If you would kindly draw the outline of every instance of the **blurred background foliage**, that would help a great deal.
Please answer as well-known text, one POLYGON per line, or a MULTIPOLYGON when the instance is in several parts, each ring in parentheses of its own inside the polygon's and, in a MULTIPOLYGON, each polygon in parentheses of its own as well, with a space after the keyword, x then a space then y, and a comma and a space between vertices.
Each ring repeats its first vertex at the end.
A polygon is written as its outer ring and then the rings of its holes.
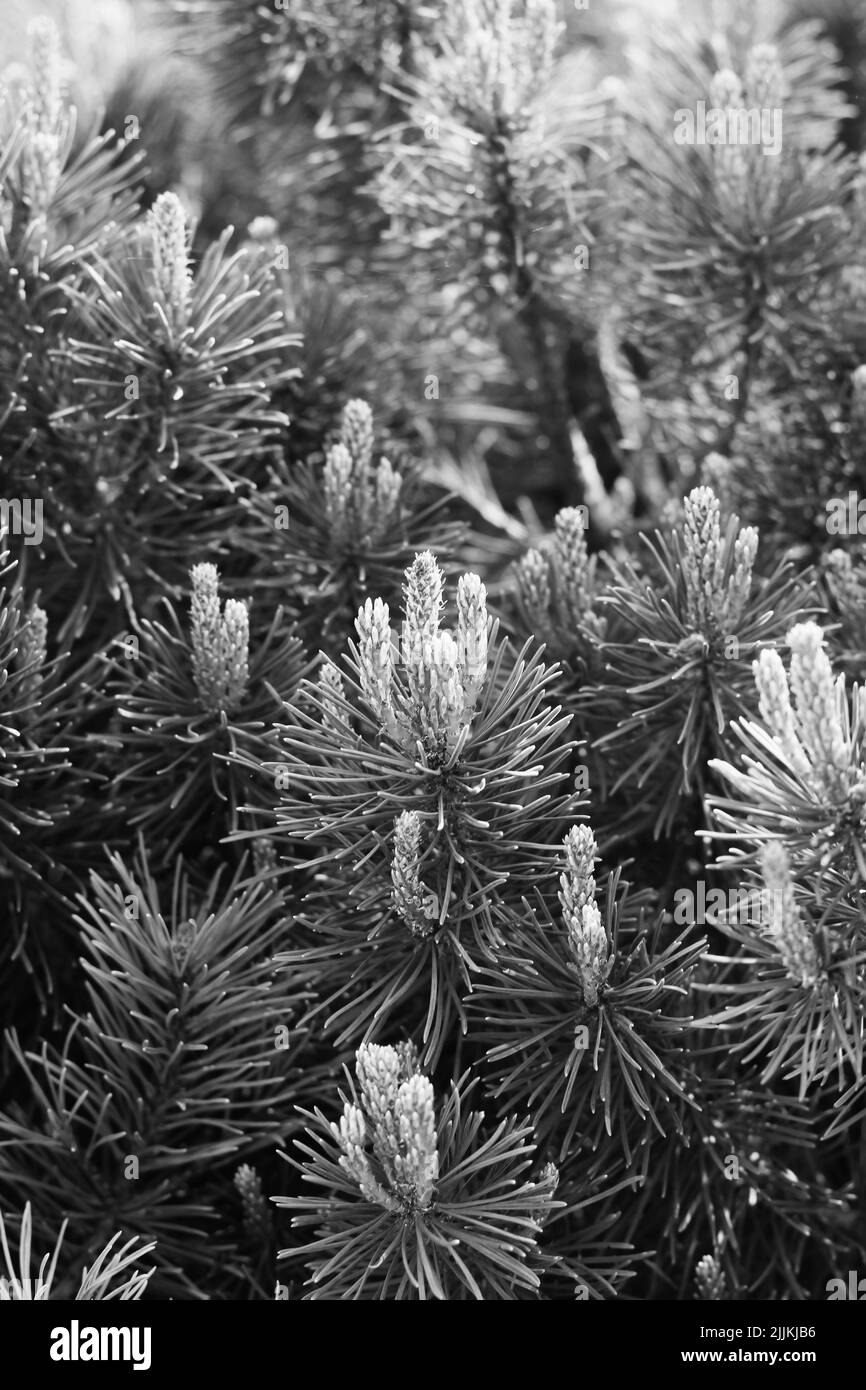
MULTIPOLYGON (((837 78, 844 144, 859 155, 866 132, 866 17, 856 0, 774 0, 760 6, 711 0, 619 0, 588 8, 557 0, 562 31, 550 80, 531 97, 584 169, 586 201, 579 237, 543 206, 547 241, 559 241, 560 257, 577 241, 589 247, 589 273, 559 267, 560 301, 535 313, 524 284, 500 285, 491 251, 484 303, 465 305, 468 269, 457 245, 448 256, 407 255, 405 228, 387 217, 380 176, 394 145, 406 137, 403 88, 416 92, 415 116, 437 118, 437 98, 425 85, 424 54, 447 42, 450 5, 393 0, 291 0, 271 5, 252 0, 47 1, 39 11, 57 19, 67 57, 70 94, 83 118, 100 109, 103 128, 135 136, 128 149, 146 154, 145 204, 167 189, 178 192, 195 224, 199 251, 229 226, 239 243, 256 217, 275 219, 275 239, 288 248, 292 309, 304 338, 305 380, 297 388, 309 407, 324 383, 370 400, 384 424, 423 450, 428 469, 464 495, 472 519, 495 523, 503 553, 538 536, 558 505, 592 497, 594 541, 630 514, 653 516, 669 484, 692 481, 695 458, 730 442, 727 419, 703 400, 696 414, 682 394, 654 399, 658 353, 643 334, 660 301, 650 293, 646 320, 627 321, 642 233, 649 253, 656 228, 629 224, 634 187, 617 174, 640 160, 640 126, 677 86, 693 101, 681 78, 724 63, 726 34, 737 33, 741 56, 751 46, 793 32, 832 42, 844 65, 837 78)), ((32 5, 1 0, 0 67, 18 61, 32 5)), ((682 359, 656 321, 666 375, 682 382, 682 359)), ((488 227, 487 190, 478 189, 478 217, 488 227)), ((801 61, 806 106, 817 89, 801 61)), ((411 176, 423 183, 431 174, 423 158, 411 176)), ((304 442, 306 419, 297 419, 295 433, 304 442)), ((399 204, 404 190, 398 181, 390 200, 399 204)))

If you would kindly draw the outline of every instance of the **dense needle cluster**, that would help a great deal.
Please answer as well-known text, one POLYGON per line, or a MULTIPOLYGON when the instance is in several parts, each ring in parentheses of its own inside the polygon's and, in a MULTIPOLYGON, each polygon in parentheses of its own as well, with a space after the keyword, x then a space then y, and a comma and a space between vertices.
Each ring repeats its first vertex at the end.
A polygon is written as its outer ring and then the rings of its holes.
POLYGON ((302 5, 164 0, 125 15, 128 65, 99 40, 99 73, 76 69, 49 19, 5 37, 0 103, 0 1300, 807 1301, 866 1263, 863 1205, 866 970, 866 121, 855 101, 866 71, 866 33, 827 4, 730 5, 711 32, 693 15, 663 28, 631 3, 590 8, 544 0, 308 0, 302 5))

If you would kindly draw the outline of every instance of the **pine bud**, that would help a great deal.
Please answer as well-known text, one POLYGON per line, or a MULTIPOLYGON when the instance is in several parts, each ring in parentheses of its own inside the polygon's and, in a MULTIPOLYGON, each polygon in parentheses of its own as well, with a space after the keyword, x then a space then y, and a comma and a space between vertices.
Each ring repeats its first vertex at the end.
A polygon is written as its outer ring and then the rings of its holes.
POLYGON ((32 218, 45 217, 55 193, 61 172, 59 140, 55 133, 37 132, 31 136, 23 155, 22 166, 24 189, 32 218))
POLYGON ((59 33, 56 24, 46 17, 38 17, 30 22, 28 29, 32 82, 28 93, 31 122, 35 133, 55 136, 62 109, 61 53, 59 33))
POLYGON ((367 1140, 367 1125, 363 1109, 357 1105, 350 1103, 345 1105, 339 1128, 347 1158, 352 1158, 352 1150, 363 1150, 367 1140))
POLYGON ((367 600, 357 619, 360 677, 365 696, 384 727, 410 752, 421 742, 430 756, 443 760, 472 720, 480 691, 486 678, 488 660, 486 592, 478 576, 465 575, 457 588, 458 626, 455 632, 439 630, 439 622, 443 601, 443 578, 430 551, 418 554, 406 573, 404 588, 405 611, 400 652, 401 678, 395 682, 388 607, 380 600, 367 600))
POLYGON ((556 1165, 551 1162, 547 1162, 543 1168, 537 1186, 545 1190, 550 1198, 553 1198, 559 1185, 560 1179, 560 1174, 556 1165))
POLYGON ((410 1040, 396 1043, 394 1049, 397 1054, 401 1078, 406 1079, 420 1071, 417 1046, 410 1040))
POLYGON ((772 44, 757 44, 751 50, 746 61, 745 84, 748 101, 736 102, 738 106, 745 105, 762 108, 780 107, 784 98, 784 77, 776 46, 772 44))
POLYGON ((544 555, 537 549, 531 549, 519 561, 516 570, 516 580, 519 597, 528 619, 538 635, 543 635, 548 631, 552 598, 548 562, 544 555))
POLYGON ((219 578, 216 566, 210 563, 199 563, 192 568, 191 624, 193 655, 193 667, 196 684, 203 699, 207 698, 205 692, 213 689, 217 682, 217 665, 220 621, 219 578))
POLYGON ((725 1275, 718 1257, 712 1254, 707 1254, 698 1260, 695 1269, 695 1279, 697 1298, 703 1301, 717 1301, 724 1300, 727 1296, 727 1288, 725 1275))
POLYGON ((460 662, 460 654, 457 643, 449 631, 435 633, 429 645, 425 644, 425 661, 414 673, 414 691, 417 701, 417 713, 421 735, 426 744, 442 752, 453 742, 463 725, 467 702, 460 662))
POLYGON ((369 705, 378 718, 384 722, 391 707, 392 663, 391 633, 388 604, 377 598, 374 602, 368 598, 360 609, 355 624, 359 639, 359 655, 361 686, 369 705))
POLYGON ((438 908, 435 896, 425 888, 420 879, 419 870, 421 823, 417 811, 404 811, 396 818, 394 852, 391 871, 393 900, 397 911, 414 936, 425 938, 435 931, 438 908))
POLYGON ((181 974, 184 969, 198 932, 198 928, 194 919, 188 919, 177 925, 172 934, 171 950, 177 972, 181 974))
POLYGON ((800 777, 810 776, 810 764, 796 731, 787 678, 781 658, 775 650, 763 649, 753 664, 753 673, 759 697, 759 710, 764 723, 779 743, 790 766, 800 777))
POLYGON ((554 554, 556 563, 557 595, 562 620, 570 627, 576 627, 583 619, 590 605, 587 582, 589 565, 585 531, 582 512, 576 508, 564 508, 558 513, 555 520, 554 554))
POLYGON ((813 767, 829 795, 844 795, 847 790, 851 763, 842 713, 845 703, 844 678, 834 679, 830 662, 824 648, 824 633, 814 621, 795 625, 787 635, 788 645, 792 653, 790 669, 790 686, 796 701, 796 717, 801 739, 809 753, 813 767))
POLYGON ((418 554, 407 570, 404 586, 404 604, 405 620, 403 625, 402 658, 411 686, 432 652, 433 640, 439 629, 440 615, 443 605, 443 578, 432 552, 425 551, 418 554))
POLYGON ((813 987, 819 979, 819 963, 814 941, 797 903, 787 855, 783 845, 778 841, 769 841, 761 849, 761 866, 765 886, 763 915, 789 976, 805 988, 813 987))
POLYGON ((420 737, 437 756, 442 756, 471 721, 487 672, 488 656, 486 590, 477 575, 466 575, 458 582, 458 625, 456 633, 439 630, 440 612, 443 605, 443 580, 431 552, 422 552, 409 568, 404 589, 406 617, 402 636, 402 660, 409 691, 411 708, 420 737))
POLYGON ((566 871, 560 875, 561 890, 558 894, 567 924, 572 920, 579 922, 583 907, 588 903, 595 900, 596 886, 593 869, 597 854, 597 845, 592 831, 587 825, 571 827, 564 840, 566 871))
POLYGON ((253 868, 257 875, 267 874, 278 866, 278 858, 276 842, 273 836, 262 836, 254 839, 252 848, 253 868))
POLYGON ((344 443, 339 443, 328 449, 325 460, 323 482, 326 516, 332 528, 337 529, 345 522, 349 512, 352 495, 352 486, 354 465, 352 455, 344 443))
POLYGON ((394 1182, 393 1159, 398 1146, 395 1112, 398 1089, 403 1078, 400 1056, 393 1047, 364 1043, 356 1053, 356 1074, 361 1088, 363 1109, 372 1128, 371 1139, 374 1154, 391 1188, 394 1182))
POLYGON ((367 1135, 367 1126, 363 1110, 357 1105, 346 1103, 339 1125, 331 1125, 332 1131, 339 1141, 343 1152, 339 1159, 340 1166, 354 1179, 365 1199, 394 1213, 399 1209, 399 1203, 374 1176, 369 1157, 366 1151, 367 1135))
POLYGON ((204 708, 209 711, 232 713, 241 703, 246 693, 249 676, 249 620, 246 605, 238 600, 226 600, 225 614, 221 617, 218 590, 218 573, 214 564, 202 563, 192 568, 191 632, 193 673, 197 689, 204 708))
POLYGON ((359 474, 366 472, 371 463, 374 443, 374 435, 372 411, 367 402, 362 399, 353 399, 348 402, 342 411, 340 438, 343 445, 347 450, 357 466, 359 474))
POLYGON ((346 725, 346 700, 342 677, 332 662, 326 660, 319 673, 318 680, 319 692, 322 702, 322 723, 333 729, 344 729, 346 725))
POLYGON ((246 604, 239 600, 227 599, 221 626, 220 641, 224 693, 222 707, 230 714, 241 704, 246 693, 249 679, 249 614, 246 604))
POLYGON ((730 630, 741 620, 751 590, 753 569, 759 537, 754 527, 742 527, 733 544, 733 568, 726 582, 726 546, 722 539, 719 501, 710 487, 703 486, 692 490, 684 502, 682 570, 686 589, 686 620, 695 632, 708 639, 730 630))
POLYGON ((269 1226, 268 1209, 263 1193, 261 1180, 255 1169, 248 1163, 239 1166, 234 1175, 233 1182, 241 1198, 244 1227, 248 1236, 259 1237, 267 1231, 269 1226))
POLYGON ((567 929, 569 946, 578 975, 586 1005, 593 1008, 597 1003, 599 991, 614 965, 606 933, 595 899, 596 883, 592 872, 597 848, 592 831, 586 826, 572 827, 565 838, 566 870, 560 877, 559 899, 563 910, 563 919, 567 929))
POLYGON ((687 620, 694 630, 705 634, 709 629, 722 591, 724 563, 720 530, 720 510, 718 500, 708 487, 700 487, 692 490, 684 502, 684 522, 683 533, 684 551, 682 565, 686 588, 687 620))
MULTIPOLYGON (((720 192, 730 194, 740 201, 748 176, 748 162, 745 150, 738 144, 724 142, 713 146, 712 158, 720 192)), ((727 112, 733 109, 740 109, 743 105, 743 88, 738 75, 727 67, 715 74, 710 85, 710 106, 727 112)))
POLYGON ((26 621, 17 635, 18 647, 15 663, 16 669, 21 673, 16 694, 16 705, 25 710, 38 700, 47 654, 47 613, 34 603, 28 612, 26 621))
POLYGON ((400 1084, 395 1104, 395 1112, 399 1142, 394 1158, 394 1170, 395 1184, 400 1194, 416 1208, 423 1211, 430 1206, 435 1182, 438 1177, 439 1169, 433 1087, 428 1077, 417 1074, 400 1084))
POLYGON ((525 47, 530 71, 533 75, 537 90, 541 90, 552 73, 556 46, 564 28, 558 17, 557 7, 553 0, 526 0, 526 24, 525 47))
POLYGON ((488 659, 486 588, 477 574, 467 573, 458 582, 457 604, 458 612, 458 633, 457 640, 464 695, 463 718, 469 718, 474 712, 477 700, 486 679, 488 659))
POLYGON ((466 100, 486 110, 495 110, 515 121, 519 119, 549 78, 552 69, 554 50, 562 30, 554 0, 527 0, 523 16, 514 15, 512 4, 504 1, 487 7, 467 4, 456 5, 451 13, 450 38, 459 57, 458 79, 466 100))
POLYGON ((188 315, 192 284, 187 245, 188 234, 186 218, 182 205, 176 194, 168 192, 159 195, 148 214, 148 223, 151 239, 155 289, 172 326, 183 327, 188 315))
POLYGON ((720 626, 734 627, 740 621, 751 590, 753 569, 758 547, 759 533, 755 527, 746 527, 741 529, 734 543, 734 563, 733 572, 728 581, 725 598, 719 606, 718 615, 720 626))
POLYGON ((717 71, 711 80, 709 106, 725 110, 743 107, 743 87, 739 76, 731 68, 724 68, 717 71))
POLYGON ((342 411, 340 437, 326 452, 324 475, 325 511, 329 522, 338 539, 353 546, 369 546, 384 536, 396 510, 402 486, 402 478, 387 459, 382 458, 377 467, 373 467, 374 434, 372 413, 368 404, 359 398, 349 402, 342 411))
POLYGON ((388 521, 396 509, 400 498, 402 486, 402 479, 400 475, 393 467, 387 458, 382 457, 377 468, 375 485, 376 511, 381 521, 388 521))
POLYGON ((844 550, 837 548, 824 555, 824 560, 828 583, 837 604, 842 611, 849 610, 866 609, 866 589, 863 570, 855 570, 850 554, 844 550))
POLYGON ((606 933, 597 905, 593 901, 582 908, 579 921, 573 919, 569 922, 568 939, 580 981, 585 1004, 589 1007, 595 1007, 598 1002, 599 990, 609 975, 613 962, 606 933))
POLYGON ((392 1113, 402 1075, 401 1058, 394 1047, 369 1043, 360 1045, 356 1052, 355 1070, 361 1091, 364 1111, 376 1128, 385 1124, 392 1113))
POLYGON ((413 1050, 365 1043, 356 1052, 356 1072, 361 1093, 361 1105, 346 1104, 339 1126, 331 1126, 343 1150, 341 1165, 354 1177, 365 1197, 392 1212, 423 1211, 430 1206, 439 1168, 433 1089, 430 1080, 416 1071, 413 1050), (367 1147, 370 1146, 384 1181, 375 1179, 367 1147))

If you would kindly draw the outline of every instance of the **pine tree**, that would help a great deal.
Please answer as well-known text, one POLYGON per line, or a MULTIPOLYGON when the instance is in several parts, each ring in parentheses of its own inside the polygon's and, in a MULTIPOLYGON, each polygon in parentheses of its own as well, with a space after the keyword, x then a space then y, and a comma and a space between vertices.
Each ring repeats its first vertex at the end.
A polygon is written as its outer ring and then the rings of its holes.
POLYGON ((866 1261, 863 1030, 866 913, 864 672, 866 368, 862 120, 852 104, 866 69, 864 26, 845 3, 732 4, 712 33, 697 14, 673 34, 634 45, 625 6, 584 13, 557 0, 311 0, 292 6, 197 1, 147 7, 178 56, 161 71, 152 27, 101 115, 78 121, 56 29, 37 19, 0 102, 0 1300, 265 1299, 372 1301, 770 1300, 822 1299, 829 1279, 866 1261), (703 141, 690 126, 702 101, 736 137, 703 141))

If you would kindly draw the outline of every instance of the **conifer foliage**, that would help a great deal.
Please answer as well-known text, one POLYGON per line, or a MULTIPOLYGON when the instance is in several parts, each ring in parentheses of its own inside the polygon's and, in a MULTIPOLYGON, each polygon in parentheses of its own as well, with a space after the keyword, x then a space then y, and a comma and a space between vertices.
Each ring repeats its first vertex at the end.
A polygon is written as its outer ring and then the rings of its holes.
MULTIPOLYGON (((127 22, 180 54, 201 107, 177 151, 161 147, 168 125, 129 114, 121 134, 75 112, 83 88, 50 18, 35 18, 0 81, 0 1300, 819 1300, 844 1271, 865 1268, 866 682, 866 186, 848 94, 862 84, 866 43, 793 2, 766 14, 739 0, 711 27, 690 9, 675 37, 625 43, 645 9, 635 0, 592 12, 559 0, 312 0, 293 5, 161 0, 127 22)), ((99 93, 115 113, 144 89, 135 71, 99 93)))

